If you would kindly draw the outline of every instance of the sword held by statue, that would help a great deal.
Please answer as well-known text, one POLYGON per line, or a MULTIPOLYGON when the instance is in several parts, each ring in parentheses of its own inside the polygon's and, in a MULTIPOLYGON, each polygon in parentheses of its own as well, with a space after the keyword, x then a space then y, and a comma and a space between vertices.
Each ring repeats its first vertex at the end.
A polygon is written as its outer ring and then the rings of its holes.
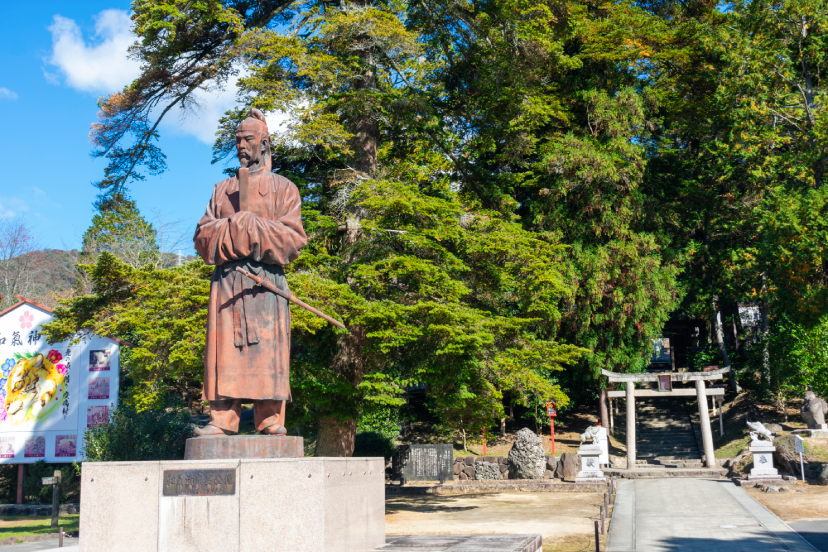
POLYGON ((347 330, 345 325, 298 299, 289 291, 280 289, 271 282, 263 277, 255 275, 247 271, 240 267, 236 267, 235 270, 245 276, 251 279, 257 284, 316 315, 341 328, 347 330))

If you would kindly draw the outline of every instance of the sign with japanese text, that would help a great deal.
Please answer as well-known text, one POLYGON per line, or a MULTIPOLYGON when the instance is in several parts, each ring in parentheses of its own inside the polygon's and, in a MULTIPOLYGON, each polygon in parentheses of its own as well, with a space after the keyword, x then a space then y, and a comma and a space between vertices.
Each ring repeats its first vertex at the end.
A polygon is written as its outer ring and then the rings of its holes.
POLYGON ((50 462, 69 462, 81 459, 83 433, 87 426, 106 421, 110 408, 116 405, 120 346, 114 339, 95 336, 84 337, 77 345, 67 342, 48 344, 40 331, 42 325, 54 319, 51 312, 40 305, 23 301, 0 313, 0 463, 18 464, 43 460, 50 462))
POLYGON ((546 405, 547 411, 547 416, 552 417, 556 417, 557 413, 557 407, 556 403, 552 402, 551 402, 546 405))

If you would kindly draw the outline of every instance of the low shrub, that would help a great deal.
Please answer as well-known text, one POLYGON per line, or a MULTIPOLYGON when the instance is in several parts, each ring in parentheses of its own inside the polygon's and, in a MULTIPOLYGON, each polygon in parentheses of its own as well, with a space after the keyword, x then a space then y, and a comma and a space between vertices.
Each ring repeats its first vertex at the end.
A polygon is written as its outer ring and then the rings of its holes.
POLYGON ((364 431, 356 434, 355 440, 354 457, 382 457, 388 460, 396 453, 396 446, 393 440, 388 436, 376 431, 364 431))
POLYGON ((107 422, 87 428, 85 435, 85 455, 89 461, 138 461, 161 460, 183 460, 186 439, 193 437, 194 429, 189 414, 178 401, 166 401, 162 408, 139 410, 130 404, 123 404, 111 412, 107 422))

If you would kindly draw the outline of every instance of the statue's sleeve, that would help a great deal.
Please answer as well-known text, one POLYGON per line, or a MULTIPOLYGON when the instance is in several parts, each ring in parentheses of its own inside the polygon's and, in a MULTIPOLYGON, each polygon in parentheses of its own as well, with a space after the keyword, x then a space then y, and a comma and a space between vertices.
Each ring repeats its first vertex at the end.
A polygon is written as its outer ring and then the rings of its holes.
POLYGON ((269 264, 285 265, 298 257, 300 249, 306 244, 307 240, 301 221, 301 199, 297 188, 292 183, 280 191, 285 197, 276 203, 282 205, 273 220, 247 212, 237 212, 227 219, 216 218, 218 207, 218 199, 221 195, 222 186, 217 186, 206 212, 198 224, 194 240, 196 249, 207 264, 220 265, 233 260, 248 259, 269 264))

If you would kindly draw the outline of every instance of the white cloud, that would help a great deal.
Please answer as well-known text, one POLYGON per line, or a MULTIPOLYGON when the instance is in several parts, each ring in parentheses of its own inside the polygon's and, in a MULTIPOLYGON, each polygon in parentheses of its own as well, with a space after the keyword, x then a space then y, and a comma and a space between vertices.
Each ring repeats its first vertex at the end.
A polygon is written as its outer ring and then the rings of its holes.
POLYGON ((101 11, 95 18, 95 29, 94 40, 87 42, 84 38, 78 25, 74 20, 55 15, 49 30, 52 35, 53 48, 48 62, 56 67, 70 87, 81 91, 110 93, 119 90, 139 75, 140 67, 138 62, 127 57, 127 49, 136 40, 130 29, 131 23, 128 12, 114 9, 101 11))
POLYGON ((4 87, 0 87, 0 100, 8 100, 13 101, 18 99, 18 94, 11 90, 4 87))
MULTIPOLYGON (((197 90, 193 95, 197 105, 187 112, 174 108, 176 115, 170 113, 162 124, 180 133, 192 135, 204 143, 213 145, 219 120, 225 112, 237 106, 237 83, 241 75, 231 77, 226 84, 224 89, 213 92, 197 90)), ((287 114, 280 112, 275 113, 266 113, 265 116, 269 131, 273 133, 281 128, 287 120, 287 114)))
MULTIPOLYGON (((115 9, 101 11, 95 18, 95 35, 88 39, 84 38, 80 28, 74 20, 56 14, 49 29, 52 35, 53 47, 48 63, 57 69, 57 75, 44 71, 45 79, 54 84, 64 83, 74 89, 85 92, 108 94, 118 91, 133 81, 140 73, 140 63, 127 57, 128 49, 137 39, 131 31, 131 22, 128 12, 115 9)), ((237 104, 236 97, 238 76, 233 76, 226 84, 224 89, 211 92, 197 90, 193 95, 196 105, 186 112, 177 107, 165 116, 162 125, 176 133, 192 136, 204 143, 212 145, 220 117, 237 104)), ((267 121, 271 132, 276 131, 286 120, 285 114, 268 114, 267 121)), ((0 100, 4 89, 0 88, 0 100)))
POLYGON ((29 210, 28 204, 24 201, 15 197, 0 197, 0 218, 11 218, 29 210))

